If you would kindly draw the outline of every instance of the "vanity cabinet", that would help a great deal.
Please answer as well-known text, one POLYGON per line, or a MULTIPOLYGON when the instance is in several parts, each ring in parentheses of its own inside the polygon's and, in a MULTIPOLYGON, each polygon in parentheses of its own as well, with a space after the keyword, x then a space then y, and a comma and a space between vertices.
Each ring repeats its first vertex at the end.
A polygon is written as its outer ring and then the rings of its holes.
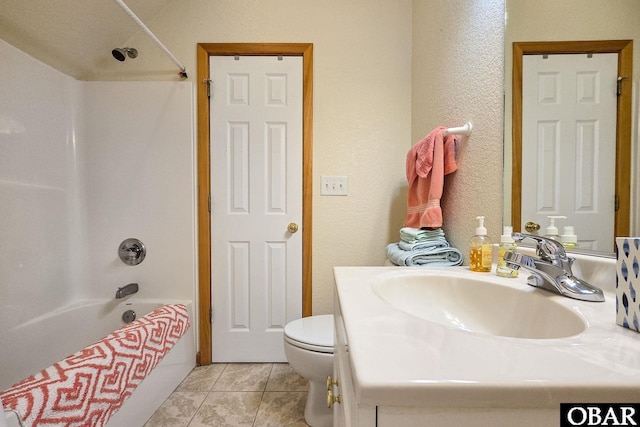
POLYGON ((333 379, 327 382, 328 390, 328 404, 333 403, 334 427, 359 426, 376 426, 376 407, 359 405, 356 398, 350 361, 348 351, 348 346, 344 324, 338 301, 336 296, 334 312, 334 322, 335 326, 334 335, 334 360, 333 379))
POLYGON ((334 363, 333 376, 327 381, 328 403, 333 405, 334 427, 399 427, 403 426, 412 427, 427 425, 423 422, 429 419, 423 408, 407 407, 398 408, 389 406, 365 405, 358 402, 353 380, 352 367, 349 355, 347 338, 339 303, 336 296, 334 319, 335 323, 334 340, 334 363))

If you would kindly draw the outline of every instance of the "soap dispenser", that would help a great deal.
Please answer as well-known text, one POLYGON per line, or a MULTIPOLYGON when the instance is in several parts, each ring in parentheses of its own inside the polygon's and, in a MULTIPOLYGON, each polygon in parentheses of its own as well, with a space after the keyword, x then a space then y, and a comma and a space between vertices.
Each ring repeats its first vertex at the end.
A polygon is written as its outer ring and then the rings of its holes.
POLYGON ((476 229, 476 233, 471 240, 470 247, 469 265, 471 271, 480 272, 490 272, 491 270, 493 258, 493 245, 491 240, 487 235, 487 230, 484 226, 484 216, 479 216, 476 218, 478 221, 478 226, 476 229))
POLYGON ((563 233, 560 237, 560 241, 565 248, 577 248, 578 246, 577 240, 577 236, 574 231, 574 226, 565 226, 563 229, 563 233))
POLYGON ((504 255, 507 250, 516 250, 516 244, 512 236, 513 229, 512 226, 503 226, 503 232, 500 243, 498 246, 498 258, 496 270, 496 275, 502 277, 513 278, 518 277, 518 270, 508 267, 504 259, 504 255))
POLYGON ((556 216, 549 215, 551 216, 547 216, 549 219, 549 225, 545 230, 545 232, 544 237, 545 237, 558 241, 560 241, 560 237, 558 229, 555 224, 555 219, 565 219, 568 217, 564 216, 554 215, 556 216))

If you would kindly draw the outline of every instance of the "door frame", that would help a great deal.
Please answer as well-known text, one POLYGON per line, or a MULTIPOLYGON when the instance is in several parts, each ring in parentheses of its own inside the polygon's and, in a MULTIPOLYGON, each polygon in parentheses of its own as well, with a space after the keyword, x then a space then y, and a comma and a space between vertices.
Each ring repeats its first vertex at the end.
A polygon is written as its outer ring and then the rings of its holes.
MULTIPOLYGON (((523 55, 560 54, 618 53, 618 75, 624 78, 620 86, 621 92, 617 99, 615 190, 618 202, 618 208, 615 212, 614 225, 614 236, 628 235, 630 228, 630 194, 632 111, 633 40, 607 40, 603 41, 561 41, 539 42, 513 42, 512 96, 512 194, 511 221, 514 231, 521 231, 522 141, 522 93, 523 55)), ((610 247, 614 247, 613 241, 610 247)))
POLYGON ((195 362, 199 365, 207 365, 211 363, 212 354, 211 313, 211 250, 210 193, 210 110, 208 90, 209 76, 209 56, 301 56, 303 60, 303 110, 302 201, 303 207, 302 230, 302 316, 312 315, 312 154, 313 60, 313 43, 198 43, 197 48, 197 159, 198 241, 198 350, 195 362))

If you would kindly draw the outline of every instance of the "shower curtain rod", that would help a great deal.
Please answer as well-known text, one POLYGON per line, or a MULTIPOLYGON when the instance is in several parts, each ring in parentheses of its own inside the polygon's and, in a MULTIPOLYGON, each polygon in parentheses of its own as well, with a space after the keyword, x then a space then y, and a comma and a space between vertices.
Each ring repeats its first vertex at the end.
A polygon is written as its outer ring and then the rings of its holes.
POLYGON ((122 0, 114 0, 115 3, 137 24, 165 53, 176 65, 181 70, 179 74, 181 78, 188 78, 186 67, 180 63, 177 59, 167 48, 151 31, 135 14, 122 0))

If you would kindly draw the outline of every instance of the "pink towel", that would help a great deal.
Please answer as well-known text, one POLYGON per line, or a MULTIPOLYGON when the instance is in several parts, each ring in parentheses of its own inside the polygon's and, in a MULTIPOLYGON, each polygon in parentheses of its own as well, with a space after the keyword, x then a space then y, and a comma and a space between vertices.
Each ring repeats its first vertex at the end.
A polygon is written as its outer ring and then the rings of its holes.
POLYGON ((408 152, 406 162, 406 174, 409 187, 408 193, 407 214, 404 225, 406 227, 421 228, 435 228, 442 227, 442 211, 440 205, 440 200, 443 194, 444 176, 457 170, 456 153, 457 140, 455 134, 444 137, 445 127, 440 126, 433 130, 424 138, 413 146, 408 152))

